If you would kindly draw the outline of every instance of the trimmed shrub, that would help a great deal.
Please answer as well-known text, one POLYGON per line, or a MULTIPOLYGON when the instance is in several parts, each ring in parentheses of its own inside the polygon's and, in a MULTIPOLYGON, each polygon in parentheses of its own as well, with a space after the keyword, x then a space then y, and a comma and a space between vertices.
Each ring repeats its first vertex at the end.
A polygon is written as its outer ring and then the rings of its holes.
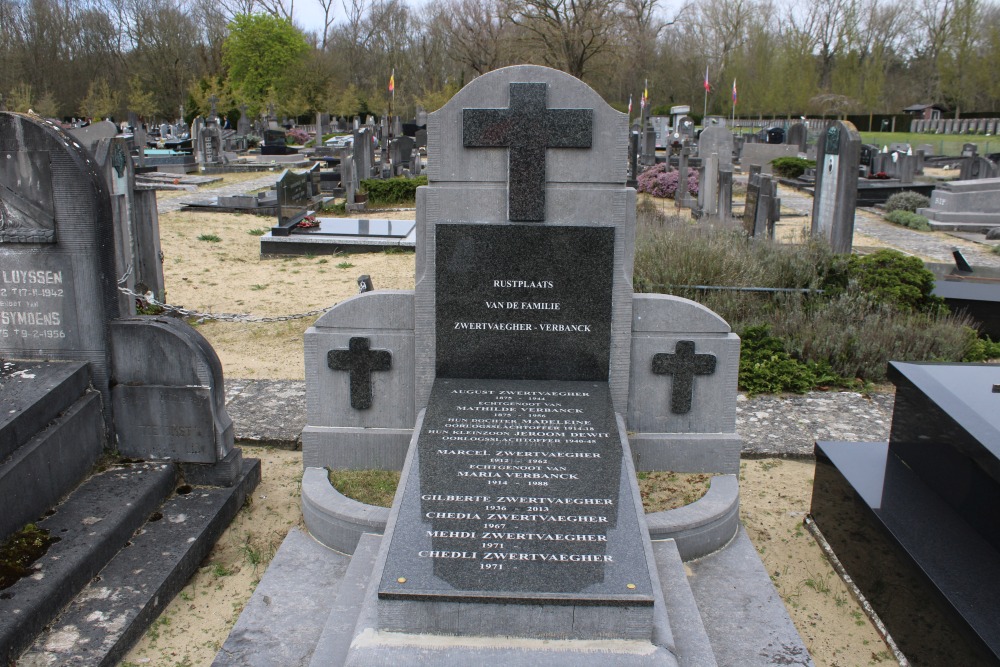
POLYGON ((793 358, 787 352, 783 341, 777 337, 771 336, 767 325, 759 325, 746 328, 742 333, 739 379, 740 388, 750 394, 788 392, 803 393, 819 385, 840 384, 840 378, 835 377, 827 363, 803 362, 793 358))
MULTIPOLYGON (((637 191, 646 193, 659 198, 674 199, 680 178, 679 171, 669 170, 666 163, 660 163, 642 172, 637 179, 637 191)), ((688 192, 693 195, 697 195, 699 186, 697 170, 690 170, 688 177, 688 192)))
POLYGON ((934 313, 947 310, 943 298, 932 295, 934 284, 934 274, 925 268, 921 260, 892 249, 882 249, 865 256, 851 255, 848 261, 849 281, 857 283, 857 290, 870 295, 878 302, 893 306, 901 310, 934 313))
POLYGON ((884 217, 887 221, 918 231, 931 231, 931 227, 927 218, 921 215, 905 210, 893 210, 884 217))
POLYGON ((428 184, 426 175, 413 178, 399 177, 387 179, 366 179, 361 182, 361 189, 368 194, 368 202, 372 204, 388 204, 411 203, 415 201, 417 187, 428 184))
POLYGON ((789 178, 797 178, 802 175, 807 168, 815 168, 816 161, 798 157, 788 156, 777 158, 771 161, 773 172, 780 177, 789 178))
POLYGON ((989 361, 995 359, 1000 359, 1000 341, 992 341, 988 335, 975 339, 970 346, 963 360, 967 362, 978 362, 989 361))
POLYGON ((889 212, 900 210, 915 213, 918 208, 924 208, 929 207, 930 203, 929 198, 916 192, 908 191, 904 191, 893 194, 889 197, 885 203, 885 209, 889 212))

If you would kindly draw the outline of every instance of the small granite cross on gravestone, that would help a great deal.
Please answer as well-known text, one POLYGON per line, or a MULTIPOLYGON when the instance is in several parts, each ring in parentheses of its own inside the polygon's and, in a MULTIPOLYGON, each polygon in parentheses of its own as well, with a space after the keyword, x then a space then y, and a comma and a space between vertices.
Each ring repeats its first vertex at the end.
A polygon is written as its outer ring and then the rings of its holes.
POLYGON ((352 337, 349 342, 349 350, 332 350, 328 352, 328 366, 334 370, 348 371, 350 375, 350 397, 351 407, 358 410, 370 409, 373 397, 371 375, 372 371, 389 371, 391 366, 391 352, 384 350, 370 350, 370 340, 366 337, 352 337))
POLYGON ((660 375, 673 375, 673 384, 671 394, 671 412, 675 414, 687 414, 691 409, 694 380, 694 375, 709 375, 714 373, 716 368, 716 356, 712 354, 695 354, 695 341, 685 340, 676 342, 675 353, 659 353, 654 355, 652 361, 652 373, 660 375))
POLYGON ((510 103, 508 109, 465 109, 463 113, 463 139, 465 147, 505 147, 509 148, 508 169, 508 217, 509 221, 536 222, 545 220, 545 156, 547 148, 590 148, 592 144, 592 109, 547 109, 546 104, 546 83, 510 83, 509 88, 510 103))

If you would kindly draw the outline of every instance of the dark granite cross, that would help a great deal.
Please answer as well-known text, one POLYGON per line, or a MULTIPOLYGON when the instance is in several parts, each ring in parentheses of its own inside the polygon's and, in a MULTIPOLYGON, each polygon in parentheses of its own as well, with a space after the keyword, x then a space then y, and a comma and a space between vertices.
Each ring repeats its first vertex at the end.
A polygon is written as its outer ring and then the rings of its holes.
POLYGON ((508 219, 513 222, 539 222, 545 219, 546 150, 550 148, 588 148, 592 146, 593 124, 593 109, 547 109, 546 104, 547 83, 509 83, 509 109, 463 109, 463 141, 465 147, 505 147, 509 148, 508 167, 508 219))
POLYGON ((218 116, 217 115, 216 106, 219 100, 217 96, 213 94, 213 95, 206 99, 210 104, 210 111, 209 118, 210 120, 218 116))
POLYGON ((352 408, 360 410, 371 408, 372 403, 372 391, 371 372, 376 371, 389 371, 391 366, 391 352, 384 350, 370 350, 370 340, 365 337, 352 337, 349 342, 349 350, 332 350, 328 352, 328 365, 332 370, 348 371, 350 375, 350 402, 352 408))
POLYGON ((716 363, 716 357, 712 354, 695 354, 695 341, 683 340, 676 343, 674 354, 658 353, 653 356, 652 363, 652 372, 656 374, 673 375, 673 381, 671 395, 671 412, 675 414, 685 414, 690 411, 692 402, 694 375, 709 375, 715 373, 716 363))

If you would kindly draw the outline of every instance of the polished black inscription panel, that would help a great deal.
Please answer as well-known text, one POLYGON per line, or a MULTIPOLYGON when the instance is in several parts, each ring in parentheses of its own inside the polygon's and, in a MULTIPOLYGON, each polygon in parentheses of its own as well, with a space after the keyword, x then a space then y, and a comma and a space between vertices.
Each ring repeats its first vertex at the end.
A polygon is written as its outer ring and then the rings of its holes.
POLYGON ((436 377, 460 378, 574 380, 608 380, 610 350, 614 229, 607 227, 442 224, 436 226, 436 377))
POLYGON ((607 385, 599 382, 577 382, 439 379, 435 383, 408 476, 379 589, 380 598, 490 601, 523 600, 564 604, 652 604, 652 592, 640 523, 607 385))

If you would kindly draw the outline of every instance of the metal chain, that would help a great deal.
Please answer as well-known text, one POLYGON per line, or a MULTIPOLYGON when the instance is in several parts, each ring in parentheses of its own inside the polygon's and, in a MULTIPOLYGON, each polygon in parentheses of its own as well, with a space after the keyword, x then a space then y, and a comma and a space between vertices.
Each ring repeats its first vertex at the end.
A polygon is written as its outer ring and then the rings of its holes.
POLYGON ((219 313, 205 313, 161 302, 156 299, 151 291, 144 294, 139 294, 123 286, 119 286, 119 291, 132 297, 169 312, 178 314, 184 317, 190 317, 197 318, 197 323, 203 323, 207 320, 211 320, 231 322, 262 323, 287 321, 305 318, 319 315, 331 310, 334 306, 314 310, 302 313, 271 317, 264 317, 247 314, 219 313))

